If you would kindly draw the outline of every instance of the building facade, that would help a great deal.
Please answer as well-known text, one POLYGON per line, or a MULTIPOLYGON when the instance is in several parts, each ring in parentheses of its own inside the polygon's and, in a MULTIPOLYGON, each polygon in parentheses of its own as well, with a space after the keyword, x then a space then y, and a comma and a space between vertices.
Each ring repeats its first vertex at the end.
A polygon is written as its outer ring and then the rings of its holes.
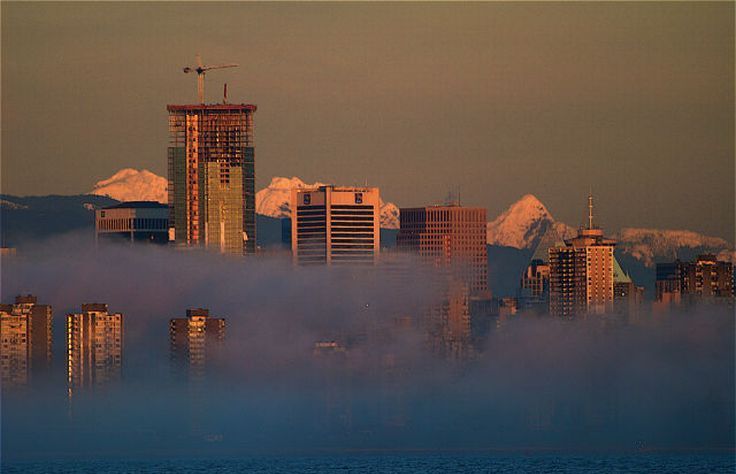
POLYGON ((16 296, 14 304, 0 304, 0 377, 3 387, 25 386, 34 375, 39 375, 50 368, 52 353, 52 306, 37 304, 37 298, 31 295, 16 296))
POLYGON ((200 378, 204 376, 208 356, 212 357, 224 341, 225 333, 225 319, 221 318, 210 317, 208 308, 187 309, 185 318, 174 318, 170 320, 169 330, 170 340, 170 352, 172 368, 179 373, 186 373, 189 377, 200 378))
POLYGON ((331 185, 312 188, 293 188, 291 196, 291 233, 292 253, 294 262, 301 265, 312 264, 372 264, 376 262, 380 249, 380 197, 378 188, 370 187, 340 187, 331 185))
POLYGON ((550 313, 555 316, 565 318, 573 318, 593 314, 604 314, 613 311, 614 289, 614 240, 604 237, 602 229, 593 226, 593 210, 592 196, 589 196, 589 220, 587 228, 580 228, 577 237, 566 240, 564 246, 557 246, 549 249, 550 280, 550 313))
POLYGON ((697 257, 695 261, 689 262, 677 260, 674 262, 658 263, 656 267, 655 302, 662 304, 678 305, 682 303, 707 302, 722 302, 733 304, 734 294, 733 263, 719 259, 715 255, 705 254, 697 257))
POLYGON ((66 323, 67 339, 67 378, 70 395, 75 388, 90 388, 102 386, 119 379, 121 375, 122 367, 123 335, 123 315, 119 313, 109 313, 107 304, 91 303, 82 305, 81 312, 68 314, 66 323))
POLYGON ((254 134, 254 114, 257 106, 248 104, 229 104, 203 105, 169 105, 168 189, 169 197, 170 219, 174 240, 179 245, 204 247, 218 252, 236 255, 254 254, 256 249, 254 134))
POLYGON ((455 275, 466 284, 471 295, 482 294, 489 295, 488 280, 486 236, 486 210, 482 208, 472 208, 452 205, 450 206, 435 206, 420 208, 401 208, 400 213, 400 228, 397 237, 397 247, 401 250, 416 254, 428 260, 437 267, 450 269, 455 275))
POLYGON ((169 239, 169 211, 167 205, 151 201, 135 201, 133 202, 126 202, 96 210, 95 226, 97 243, 112 242, 167 244, 169 239))

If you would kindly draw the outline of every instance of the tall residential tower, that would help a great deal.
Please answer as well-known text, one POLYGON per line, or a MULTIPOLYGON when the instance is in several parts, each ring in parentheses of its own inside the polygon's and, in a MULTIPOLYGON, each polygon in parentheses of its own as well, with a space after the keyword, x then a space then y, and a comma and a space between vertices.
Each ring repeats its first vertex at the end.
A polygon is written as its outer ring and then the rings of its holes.
POLYGON ((248 104, 222 104, 202 105, 169 105, 168 187, 170 214, 170 225, 174 230, 174 239, 177 244, 188 246, 201 246, 224 253, 237 255, 254 254, 256 246, 254 140, 254 128, 253 117, 257 106, 248 104))
POLYGON ((550 294, 550 313, 556 317, 571 318, 593 314, 602 314, 611 312, 613 308, 614 292, 614 260, 613 251, 615 244, 614 240, 604 237, 602 229, 593 226, 593 199, 591 194, 588 199, 589 214, 587 228, 580 227, 577 237, 565 240, 564 245, 549 248, 550 294))
POLYGON ((120 378, 122 365, 123 327, 123 315, 119 313, 109 313, 107 304, 91 303, 82 305, 81 312, 67 315, 67 377, 70 394, 77 387, 91 387, 100 386, 120 378))
POLYGON ((31 377, 49 368, 51 360, 52 328, 52 311, 50 306, 37 304, 37 298, 31 295, 16 296, 15 304, 0 304, 0 374, 3 387, 25 385, 31 377))

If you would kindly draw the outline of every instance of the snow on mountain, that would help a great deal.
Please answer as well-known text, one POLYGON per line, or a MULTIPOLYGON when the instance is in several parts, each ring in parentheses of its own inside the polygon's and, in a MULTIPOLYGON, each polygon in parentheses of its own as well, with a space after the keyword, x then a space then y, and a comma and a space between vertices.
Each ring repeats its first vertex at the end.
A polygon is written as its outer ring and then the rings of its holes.
POLYGON ((735 253, 726 240, 716 237, 711 237, 688 230, 665 230, 641 228, 622 228, 615 237, 618 242, 617 247, 626 253, 641 261, 647 266, 652 266, 656 260, 673 260, 678 257, 682 249, 691 249, 701 253, 707 252, 718 254, 720 258, 732 260, 735 253))
MULTIPOLYGON (((289 204, 291 197, 291 188, 298 188, 324 186, 324 183, 319 182, 308 184, 297 177, 288 178, 282 177, 274 177, 269 185, 256 193, 256 213, 263 215, 276 218, 290 217, 291 215, 289 204)), ((396 229, 399 227, 399 208, 393 203, 387 203, 381 200, 381 228, 396 229)))
POLYGON ((287 178, 283 177, 273 177, 269 185, 256 193, 256 213, 276 218, 290 217, 291 213, 289 205, 292 188, 300 188, 322 186, 325 184, 319 182, 307 184, 298 177, 287 178))
POLYGON ((157 201, 163 203, 167 203, 167 179, 157 175, 147 170, 138 170, 130 168, 126 168, 119 171, 109 178, 96 183, 93 189, 89 194, 101 196, 106 196, 121 201, 157 201))
POLYGON ((492 245, 512 247, 520 249, 528 249, 535 248, 546 231, 551 227, 555 229, 561 238, 569 238, 575 234, 575 229, 563 223, 555 221, 551 214, 544 205, 533 194, 527 194, 513 204, 493 221, 487 224, 487 242, 492 245))

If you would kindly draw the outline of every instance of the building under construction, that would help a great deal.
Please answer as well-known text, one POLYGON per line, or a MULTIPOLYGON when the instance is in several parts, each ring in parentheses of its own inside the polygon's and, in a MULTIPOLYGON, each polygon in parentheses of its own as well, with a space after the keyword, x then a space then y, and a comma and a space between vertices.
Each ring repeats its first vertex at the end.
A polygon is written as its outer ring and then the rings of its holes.
POLYGON ((257 106, 249 104, 200 104, 196 105, 169 105, 168 187, 170 214, 170 225, 174 233, 174 241, 178 244, 188 246, 201 246, 224 253, 239 255, 255 253, 256 237, 255 210, 254 128, 253 117, 257 106))

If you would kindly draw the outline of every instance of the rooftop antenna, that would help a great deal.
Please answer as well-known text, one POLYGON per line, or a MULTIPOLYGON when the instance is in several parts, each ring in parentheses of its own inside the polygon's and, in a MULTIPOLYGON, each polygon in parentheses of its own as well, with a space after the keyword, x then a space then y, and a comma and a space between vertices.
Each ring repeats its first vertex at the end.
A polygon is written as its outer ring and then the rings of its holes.
POLYGON ((227 104, 227 83, 224 83, 223 100, 223 104, 227 104))
POLYGON ((591 186, 588 197, 588 229, 591 230, 593 229, 593 205, 592 186, 591 186))
POLYGON ((198 97, 200 104, 204 104, 204 83, 205 73, 210 70, 237 67, 238 64, 233 63, 210 66, 203 66, 200 54, 196 54, 197 67, 190 67, 188 66, 183 68, 184 73, 196 72, 198 81, 198 97))

